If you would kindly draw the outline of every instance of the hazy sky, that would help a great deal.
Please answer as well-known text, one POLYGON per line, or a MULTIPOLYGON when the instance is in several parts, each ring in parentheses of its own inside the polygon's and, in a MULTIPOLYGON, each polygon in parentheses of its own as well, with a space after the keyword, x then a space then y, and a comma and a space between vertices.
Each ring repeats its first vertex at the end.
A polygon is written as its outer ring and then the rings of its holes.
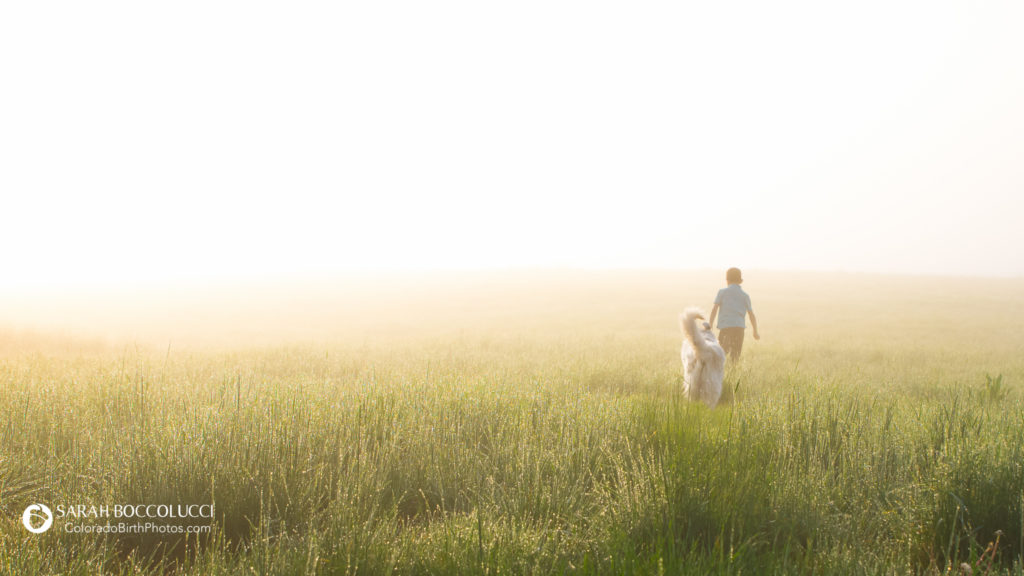
POLYGON ((6 285, 160 281, 171 278, 321 272, 357 268, 638 267, 799 269, 1024 276, 1024 226, 1024 2, 532 2, 224 2, 8 2, 0 6, 0 236, 6 285))

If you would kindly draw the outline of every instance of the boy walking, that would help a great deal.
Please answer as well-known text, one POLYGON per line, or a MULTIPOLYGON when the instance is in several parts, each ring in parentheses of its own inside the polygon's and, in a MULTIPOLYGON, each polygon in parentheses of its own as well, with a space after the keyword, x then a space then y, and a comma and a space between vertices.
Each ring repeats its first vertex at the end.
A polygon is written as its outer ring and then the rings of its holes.
POLYGON ((760 339, 756 320, 749 295, 740 286, 743 281, 740 269, 731 267, 726 273, 727 287, 718 291, 710 316, 710 322, 713 326, 718 316, 719 342, 732 361, 738 359, 742 349, 745 331, 745 316, 749 314, 755 341, 760 339))

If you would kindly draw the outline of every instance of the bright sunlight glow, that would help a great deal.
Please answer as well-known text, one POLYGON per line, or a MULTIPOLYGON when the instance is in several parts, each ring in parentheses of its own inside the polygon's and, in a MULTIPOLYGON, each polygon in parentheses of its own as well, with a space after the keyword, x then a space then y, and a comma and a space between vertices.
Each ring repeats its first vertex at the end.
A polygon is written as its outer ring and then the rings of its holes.
POLYGON ((1024 157, 1024 4, 1013 2, 953 3, 917 2, 526 2, 17 2, 0 7, 0 184, 4 201, 0 229, 6 286, 47 286, 385 269, 582 268, 760 268, 999 276, 1022 276, 1024 157))

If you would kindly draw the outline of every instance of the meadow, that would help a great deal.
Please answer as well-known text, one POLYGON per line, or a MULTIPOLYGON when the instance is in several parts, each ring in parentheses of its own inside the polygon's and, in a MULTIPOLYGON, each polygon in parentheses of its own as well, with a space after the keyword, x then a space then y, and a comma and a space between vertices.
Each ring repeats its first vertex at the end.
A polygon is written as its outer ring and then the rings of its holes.
POLYGON ((725 403, 714 410, 682 399, 677 313, 690 304, 709 309, 723 272, 486 273, 444 277, 399 275, 371 282, 346 279, 252 290, 234 285, 189 294, 152 293, 147 299, 32 303, 12 297, 0 309, 0 365, 0 574, 964 574, 1024 574, 1024 280, 744 271, 763 335, 760 343, 747 336, 742 360, 727 365, 725 403), (33 503, 119 503, 214 504, 210 533, 200 535, 29 533, 21 523, 25 507, 33 503))

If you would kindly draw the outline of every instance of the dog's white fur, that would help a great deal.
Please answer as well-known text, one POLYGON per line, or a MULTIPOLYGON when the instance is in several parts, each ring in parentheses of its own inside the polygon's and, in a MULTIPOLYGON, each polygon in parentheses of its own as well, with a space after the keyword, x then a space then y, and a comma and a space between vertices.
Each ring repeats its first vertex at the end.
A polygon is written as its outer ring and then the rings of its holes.
POLYGON ((681 357, 684 368, 684 393, 691 401, 702 401, 712 408, 717 404, 721 396, 725 362, 725 353, 712 332, 710 324, 704 321, 703 313, 698 308, 689 308, 679 316, 680 327, 684 337, 681 353, 681 357), (699 327, 697 319, 702 320, 699 327))

